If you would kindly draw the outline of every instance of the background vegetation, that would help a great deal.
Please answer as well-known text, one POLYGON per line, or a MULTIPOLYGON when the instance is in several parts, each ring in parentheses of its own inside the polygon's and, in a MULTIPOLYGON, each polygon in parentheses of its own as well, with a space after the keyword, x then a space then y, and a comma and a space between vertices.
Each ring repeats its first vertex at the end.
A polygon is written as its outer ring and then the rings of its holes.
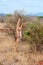
POLYGON ((16 30, 15 29, 16 29, 16 24, 17 24, 18 18, 19 16, 17 15, 17 13, 22 17, 22 20, 21 20, 22 21, 22 25, 23 25, 23 37, 22 37, 22 43, 23 41, 27 43, 30 44, 30 50, 31 52, 43 52, 43 22, 40 20, 43 19, 42 15, 41 17, 36 17, 35 16, 33 17, 33 16, 30 17, 30 16, 27 15, 21 14, 19 12, 16 12, 15 13, 11 15, 11 14, 8 14, 4 18, 1 18, 1 20, 0 21, 1 23, 7 23, 7 25, 6 28, 12 29, 10 30, 11 32, 7 32, 8 33, 8 35, 13 36, 14 37, 14 40, 16 38, 16 34, 15 34, 16 33, 16 30), (13 30, 12 30, 13 29, 13 30), (25 41, 24 40, 25 40, 25 41))

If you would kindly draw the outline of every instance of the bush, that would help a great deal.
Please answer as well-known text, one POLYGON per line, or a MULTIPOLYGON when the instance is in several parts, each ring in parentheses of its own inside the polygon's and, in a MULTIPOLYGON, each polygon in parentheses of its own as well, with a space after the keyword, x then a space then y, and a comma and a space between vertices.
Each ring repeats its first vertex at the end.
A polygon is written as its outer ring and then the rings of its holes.
POLYGON ((27 26, 27 28, 24 32, 24 38, 29 40, 28 43, 29 41, 32 47, 32 49, 36 50, 37 51, 41 51, 41 47, 43 44, 43 25, 39 22, 35 22, 33 23, 29 23, 27 26))

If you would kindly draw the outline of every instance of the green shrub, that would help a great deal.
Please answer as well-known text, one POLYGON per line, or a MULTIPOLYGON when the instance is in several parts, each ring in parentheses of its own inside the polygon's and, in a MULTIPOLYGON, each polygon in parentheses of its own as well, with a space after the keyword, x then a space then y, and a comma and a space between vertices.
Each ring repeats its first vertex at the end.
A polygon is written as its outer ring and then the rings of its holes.
POLYGON ((39 50, 41 49, 41 45, 43 45, 43 25, 39 22, 35 22, 33 23, 29 23, 27 26, 27 28, 24 32, 24 38, 28 40, 29 44, 30 43, 34 50, 40 51, 39 50), (35 50, 33 46, 37 47, 35 48, 35 50))

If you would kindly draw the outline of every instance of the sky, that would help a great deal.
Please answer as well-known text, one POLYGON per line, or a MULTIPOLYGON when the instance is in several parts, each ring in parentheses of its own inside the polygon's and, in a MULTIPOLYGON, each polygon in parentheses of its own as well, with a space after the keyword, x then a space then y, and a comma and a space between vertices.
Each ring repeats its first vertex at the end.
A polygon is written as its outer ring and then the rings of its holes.
POLYGON ((26 13, 36 13, 43 12, 43 0, 0 0, 0 13, 7 13, 5 14, 10 13, 14 13, 14 11, 18 10, 22 10, 26 13))

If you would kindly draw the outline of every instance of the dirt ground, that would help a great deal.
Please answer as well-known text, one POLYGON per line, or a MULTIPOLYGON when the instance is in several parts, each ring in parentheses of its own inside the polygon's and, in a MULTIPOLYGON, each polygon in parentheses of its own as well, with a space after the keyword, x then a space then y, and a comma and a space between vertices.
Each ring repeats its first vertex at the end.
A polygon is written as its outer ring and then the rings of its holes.
MULTIPOLYGON (((20 43, 18 47, 18 51, 15 51, 15 46, 16 42, 15 42, 14 38, 4 34, 5 33, 1 34, 3 33, 0 33, 0 65, 38 65, 39 60, 40 61, 43 61, 43 54, 39 53, 34 54, 32 53, 27 52, 29 51, 29 45, 27 44, 20 43)), ((42 63, 41 65, 43 65, 42 63)))

